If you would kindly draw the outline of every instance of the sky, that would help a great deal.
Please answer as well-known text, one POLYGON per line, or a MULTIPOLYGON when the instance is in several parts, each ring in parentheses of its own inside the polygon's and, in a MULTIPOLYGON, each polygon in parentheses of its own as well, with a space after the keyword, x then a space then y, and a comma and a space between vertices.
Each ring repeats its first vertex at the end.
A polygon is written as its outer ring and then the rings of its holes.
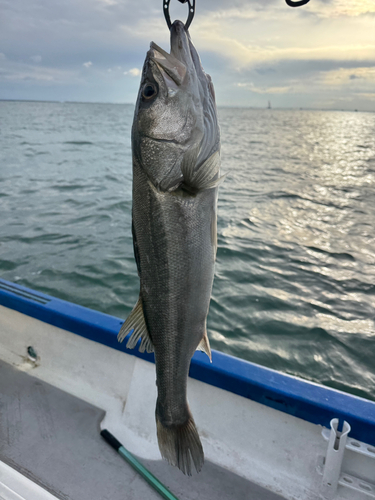
MULTIPOLYGON (((196 14, 190 29, 192 39, 200 55, 205 71, 211 75, 214 82, 218 106, 266 107, 269 100, 274 108, 306 108, 375 111, 375 0, 311 0, 307 5, 297 8, 289 8, 283 0, 196 0, 196 14)), ((169 32, 163 16, 162 0, 0 0, 0 99, 12 99, 134 103, 138 90, 142 66, 151 40, 169 51, 169 32)), ((170 6, 171 18, 185 20, 187 16, 187 5, 171 0, 170 6)))

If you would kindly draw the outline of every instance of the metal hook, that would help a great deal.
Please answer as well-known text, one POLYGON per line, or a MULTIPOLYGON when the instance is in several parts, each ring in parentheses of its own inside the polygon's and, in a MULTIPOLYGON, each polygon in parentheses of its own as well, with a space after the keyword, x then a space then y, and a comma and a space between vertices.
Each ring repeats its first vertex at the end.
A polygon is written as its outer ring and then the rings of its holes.
MULTIPOLYGON (((182 3, 188 3, 189 11, 187 20, 185 24, 185 30, 188 30, 194 17, 195 11, 195 0, 178 0, 182 3)), ((163 0, 163 9, 165 18, 169 29, 171 29, 172 24, 171 21, 169 12, 169 8, 170 0, 163 0)))
POLYGON ((293 7, 299 7, 307 4, 310 0, 300 0, 296 1, 290 0, 285 0, 288 6, 293 7))

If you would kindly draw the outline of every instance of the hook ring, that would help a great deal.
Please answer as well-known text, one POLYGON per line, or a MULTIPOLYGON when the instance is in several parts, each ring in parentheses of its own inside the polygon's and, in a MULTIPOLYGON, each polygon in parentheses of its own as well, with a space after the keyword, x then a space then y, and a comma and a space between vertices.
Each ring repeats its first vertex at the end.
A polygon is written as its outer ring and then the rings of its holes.
MULTIPOLYGON (((185 24, 185 30, 187 31, 190 26, 195 14, 195 0, 178 0, 182 3, 188 3, 188 5, 189 11, 187 20, 185 24)), ((169 12, 169 8, 170 0, 163 0, 163 9, 165 18, 169 29, 171 29, 172 24, 171 21, 169 12)))

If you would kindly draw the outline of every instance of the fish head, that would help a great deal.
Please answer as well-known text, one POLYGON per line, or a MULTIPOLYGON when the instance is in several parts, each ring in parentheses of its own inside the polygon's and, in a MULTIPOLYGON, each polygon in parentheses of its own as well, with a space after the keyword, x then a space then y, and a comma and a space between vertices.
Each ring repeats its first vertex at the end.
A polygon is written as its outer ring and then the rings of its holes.
POLYGON ((135 112, 132 131, 133 155, 145 171, 152 182, 159 190, 172 191, 178 187, 183 178, 181 167, 185 155, 195 151, 197 164, 202 163, 219 147, 219 131, 216 113, 215 97, 211 78, 204 72, 198 55, 182 22, 176 20, 171 27, 171 49, 169 54, 152 41, 145 60, 135 112))

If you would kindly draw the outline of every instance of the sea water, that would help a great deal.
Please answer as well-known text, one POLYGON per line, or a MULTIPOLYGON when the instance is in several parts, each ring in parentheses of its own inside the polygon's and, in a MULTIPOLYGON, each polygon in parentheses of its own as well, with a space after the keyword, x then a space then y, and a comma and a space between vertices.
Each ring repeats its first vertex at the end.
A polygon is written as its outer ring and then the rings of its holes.
MULTIPOLYGON (((375 400, 375 113, 331 111, 221 108, 219 112, 222 140, 222 170, 227 176, 219 191, 218 214, 218 248, 215 278, 208 321, 209 338, 213 348, 278 370, 375 400)), ((127 316, 137 300, 139 284, 133 253, 131 230, 131 208, 132 184, 130 135, 134 109, 133 105, 105 104, 19 102, 0 102, 0 277, 39 291, 123 318, 127 316)))

